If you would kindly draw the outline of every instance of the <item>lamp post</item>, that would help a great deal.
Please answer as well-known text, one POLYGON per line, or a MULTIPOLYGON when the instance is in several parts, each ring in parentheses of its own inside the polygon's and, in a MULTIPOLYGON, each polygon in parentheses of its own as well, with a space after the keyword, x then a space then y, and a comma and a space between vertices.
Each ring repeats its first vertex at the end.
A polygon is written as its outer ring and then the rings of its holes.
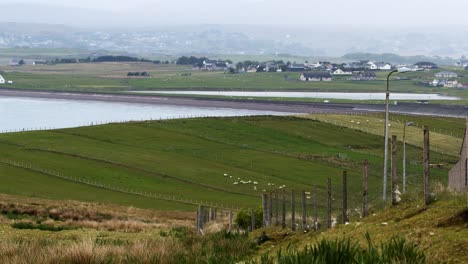
POLYGON ((403 193, 405 193, 406 189, 406 127, 409 126, 413 126, 414 124, 414 122, 407 122, 404 124, 403 135, 403 193))
POLYGON ((400 73, 411 71, 410 69, 406 68, 399 68, 401 69, 394 70, 390 72, 387 76, 386 89, 386 96, 385 117, 385 131, 384 156, 384 162, 383 183, 383 200, 385 203, 386 199, 387 175, 388 167, 388 137, 389 127, 388 129, 389 123, 389 94, 390 96, 389 89, 389 79, 392 74, 397 72, 400 73))

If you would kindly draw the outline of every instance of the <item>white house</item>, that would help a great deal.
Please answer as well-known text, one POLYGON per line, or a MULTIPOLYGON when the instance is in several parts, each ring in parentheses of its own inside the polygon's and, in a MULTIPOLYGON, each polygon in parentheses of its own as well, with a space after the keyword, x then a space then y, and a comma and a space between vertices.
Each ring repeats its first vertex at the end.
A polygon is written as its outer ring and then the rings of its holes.
POLYGON ((332 77, 330 73, 328 72, 308 72, 304 73, 301 73, 300 78, 301 81, 332 81, 332 77))
POLYGON ((365 67, 371 70, 377 70, 378 68, 376 64, 370 61, 368 62, 367 63, 367 67, 365 67))
POLYGON ((331 75, 352 75, 352 72, 350 71, 343 71, 343 70, 338 68, 339 69, 337 69, 331 73, 333 74, 331 75))
POLYGON ((382 63, 378 63, 376 64, 378 69, 381 70, 390 70, 392 69, 392 65, 390 63, 380 62, 382 63))
POLYGON ((4 80, 3 76, 0 75, 0 84, 5 84, 5 78, 4 80))

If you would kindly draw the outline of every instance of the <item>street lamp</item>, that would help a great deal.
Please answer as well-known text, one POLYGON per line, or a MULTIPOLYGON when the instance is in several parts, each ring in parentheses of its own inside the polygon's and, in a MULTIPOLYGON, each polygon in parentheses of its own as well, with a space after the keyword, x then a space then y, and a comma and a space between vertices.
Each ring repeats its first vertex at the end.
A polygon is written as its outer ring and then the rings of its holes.
POLYGON ((399 69, 391 71, 387 76, 386 97, 385 118, 385 133, 384 154, 384 164, 383 185, 383 200, 385 203, 386 199, 387 175, 388 167, 387 169, 388 157, 388 136, 389 128, 388 130, 389 122, 389 94, 390 96, 389 89, 389 79, 392 74, 397 72, 400 73, 411 71, 411 69, 407 68, 399 68, 399 69))
POLYGON ((403 135, 403 193, 405 193, 406 189, 406 127, 409 126, 413 126, 414 124, 414 122, 407 122, 404 124, 403 135))

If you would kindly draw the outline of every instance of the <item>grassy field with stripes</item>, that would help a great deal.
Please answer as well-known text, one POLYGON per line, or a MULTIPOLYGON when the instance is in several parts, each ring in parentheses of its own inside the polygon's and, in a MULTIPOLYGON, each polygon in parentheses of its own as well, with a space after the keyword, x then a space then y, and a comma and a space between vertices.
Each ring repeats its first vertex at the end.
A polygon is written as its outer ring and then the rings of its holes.
MULTIPOLYGON (((201 203, 227 208, 252 208, 260 205, 260 194, 281 188, 301 190, 311 190, 313 185, 317 185, 320 192, 325 192, 327 177, 339 186, 343 169, 348 171, 350 203, 359 204, 361 195, 361 165, 363 160, 368 159, 370 164, 369 187, 371 200, 380 198, 383 151, 383 137, 373 130, 379 131, 379 124, 383 136, 383 125, 376 116, 319 116, 312 118, 296 117, 268 117, 201 118, 115 124, 55 130, 0 134, 0 193, 60 200, 75 200, 117 204, 136 207, 186 211, 195 209, 197 204, 201 203), (366 130, 356 127, 356 122, 366 123, 365 119, 374 124, 366 130), (337 120, 350 126, 335 124, 337 120)), ((433 134, 435 146, 431 155, 431 163, 441 165, 433 168, 431 174, 434 181, 446 182, 447 172, 457 159, 456 145, 461 142, 460 133, 463 129, 465 121, 460 119, 440 120, 418 117, 418 123, 450 122, 450 129, 457 132, 447 136, 451 144, 445 144, 438 138, 444 135, 441 131, 433 134)), ((419 186, 422 173, 421 159, 422 153, 418 128, 412 126, 409 131, 407 150, 409 188, 419 186)), ((399 150, 399 170, 403 153, 399 150)), ((340 199, 337 192, 335 199, 340 199)))

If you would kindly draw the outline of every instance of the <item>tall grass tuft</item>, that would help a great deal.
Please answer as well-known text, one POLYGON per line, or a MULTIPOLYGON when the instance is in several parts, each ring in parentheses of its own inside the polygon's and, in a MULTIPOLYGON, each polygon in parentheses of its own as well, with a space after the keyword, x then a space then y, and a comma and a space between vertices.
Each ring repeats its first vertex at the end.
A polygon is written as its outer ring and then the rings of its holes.
POLYGON ((296 264, 303 263, 318 264, 335 263, 350 264, 359 263, 363 264, 396 263, 412 263, 417 264, 426 262, 425 255, 416 248, 406 243, 405 239, 395 237, 386 243, 381 243, 378 247, 373 243, 369 234, 366 234, 368 245, 367 249, 363 250, 357 243, 353 243, 348 239, 337 240, 333 241, 323 239, 315 245, 307 246, 301 250, 294 249, 289 246, 284 250, 279 250, 276 256, 271 256, 267 254, 261 256, 259 260, 254 260, 248 263, 254 264, 258 263, 265 264, 279 263, 280 264, 296 264))

